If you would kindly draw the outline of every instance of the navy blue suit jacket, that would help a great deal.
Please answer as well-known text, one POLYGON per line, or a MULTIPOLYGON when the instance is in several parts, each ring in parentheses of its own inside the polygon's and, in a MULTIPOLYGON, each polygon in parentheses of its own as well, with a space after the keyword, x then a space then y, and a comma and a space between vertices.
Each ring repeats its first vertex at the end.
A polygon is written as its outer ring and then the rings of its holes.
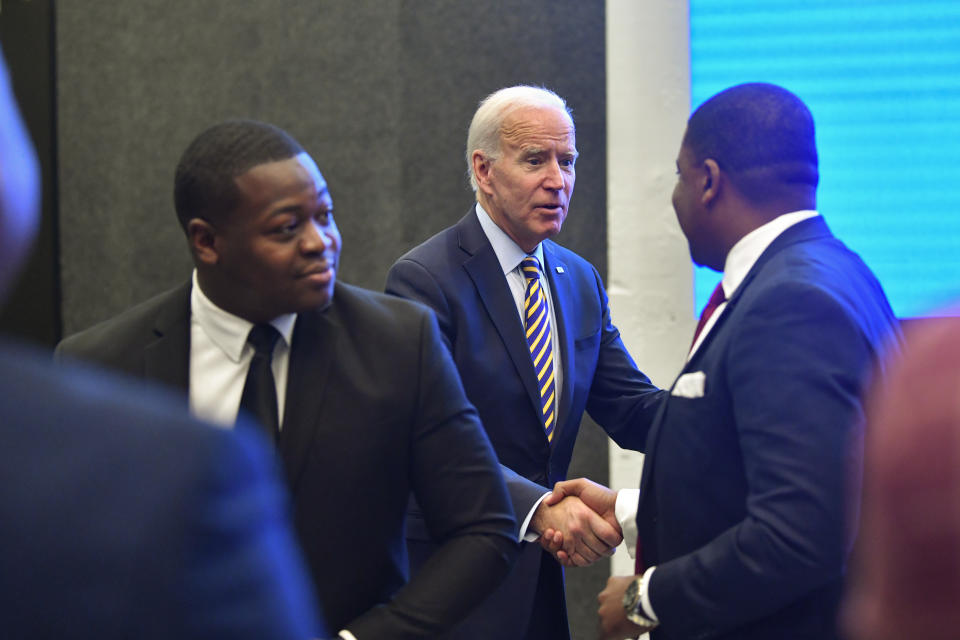
MULTIPOLYGON (((641 450, 661 392, 636 368, 610 319, 606 294, 597 271, 581 257, 551 241, 543 241, 544 265, 554 303, 563 375, 556 430, 552 442, 546 439, 535 374, 519 313, 495 253, 472 208, 462 220, 402 256, 389 271, 386 292, 423 302, 434 309, 444 340, 449 348, 471 402, 475 405, 501 464, 508 468, 505 475, 518 521, 522 521, 541 495, 556 482, 565 478, 584 410, 622 447, 641 450)), ((556 563, 535 544, 526 544, 512 573, 491 600, 458 629, 456 637, 499 638, 537 637, 524 635, 537 589, 549 590, 556 604, 555 617, 566 627, 560 565, 541 579, 542 563, 556 563)), ((407 538, 419 539, 421 532, 411 527, 407 538)))
POLYGON ((169 396, 89 370, 51 370, 51 364, 21 350, 0 349, 0 523, 0 635, 11 638, 144 638, 299 639, 330 635, 314 614, 313 595, 290 527, 287 499, 265 445, 253 429, 231 432, 195 422, 169 396))
POLYGON ((898 332, 896 320, 877 280, 860 259, 832 235, 820 217, 791 226, 768 247, 734 293, 717 322, 680 374, 702 373, 705 377, 704 394, 677 395, 677 383, 650 432, 642 478, 638 522, 645 564, 657 566, 650 584, 651 603, 661 622, 653 638, 810 639, 836 638, 835 615, 851 539, 850 497, 858 492, 862 461, 863 422, 861 395, 865 377, 885 346, 898 332))

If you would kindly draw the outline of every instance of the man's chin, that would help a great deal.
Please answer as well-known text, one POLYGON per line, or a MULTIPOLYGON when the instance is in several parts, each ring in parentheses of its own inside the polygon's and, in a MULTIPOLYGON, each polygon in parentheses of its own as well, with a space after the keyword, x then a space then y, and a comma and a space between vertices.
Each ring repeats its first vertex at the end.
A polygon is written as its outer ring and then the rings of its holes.
POLYGON ((559 234, 562 228, 562 221, 546 224, 540 235, 542 240, 555 237, 559 234))
POLYGON ((285 305, 288 310, 283 313, 297 313, 309 311, 322 310, 330 306, 333 296, 334 283, 330 281, 329 285, 321 289, 315 289, 301 293, 294 299, 289 301, 289 304, 285 305))

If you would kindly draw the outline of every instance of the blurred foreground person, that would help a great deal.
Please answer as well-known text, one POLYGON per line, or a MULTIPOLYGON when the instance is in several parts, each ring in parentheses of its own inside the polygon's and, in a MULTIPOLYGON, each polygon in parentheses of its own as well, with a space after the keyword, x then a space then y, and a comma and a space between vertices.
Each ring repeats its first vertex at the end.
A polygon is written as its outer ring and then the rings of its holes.
POLYGON ((906 638, 945 640, 960 637, 960 317, 916 320, 917 326, 908 328, 903 353, 893 359, 888 375, 872 391, 868 405, 862 525, 843 616, 850 640, 900 640, 906 638))

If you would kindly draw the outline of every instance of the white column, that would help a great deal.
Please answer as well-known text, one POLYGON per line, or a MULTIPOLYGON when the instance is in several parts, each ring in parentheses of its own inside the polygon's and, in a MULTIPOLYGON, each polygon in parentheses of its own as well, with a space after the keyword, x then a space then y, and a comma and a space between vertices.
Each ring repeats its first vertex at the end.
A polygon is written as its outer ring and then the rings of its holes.
MULTIPOLYGON (((675 160, 690 108, 688 0, 606 0, 608 199, 608 283, 613 319, 638 366, 659 386, 669 386, 680 369, 695 326, 693 306, 693 272, 685 240, 676 221, 670 201, 675 179, 675 160)), ((641 454, 624 451, 610 442, 610 487, 638 487, 642 462, 641 454)), ((633 573, 633 563, 623 548, 613 558, 613 574, 633 573)))

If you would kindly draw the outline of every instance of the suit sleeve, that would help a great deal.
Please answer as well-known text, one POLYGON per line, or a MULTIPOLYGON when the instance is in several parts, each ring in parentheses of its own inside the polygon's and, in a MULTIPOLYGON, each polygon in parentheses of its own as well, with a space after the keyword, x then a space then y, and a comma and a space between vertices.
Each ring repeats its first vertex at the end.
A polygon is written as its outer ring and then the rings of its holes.
POLYGON ((413 579, 387 604, 375 608, 348 625, 348 630, 360 640, 388 637, 397 639, 432 638, 463 618, 506 578, 517 552, 516 525, 494 454, 472 406, 467 400, 449 352, 443 345, 433 314, 423 314, 419 336, 421 365, 418 406, 412 446, 411 474, 414 494, 421 507, 431 536, 438 541, 438 548, 413 579))
POLYGON ((679 637, 706 637, 768 615, 824 586, 839 583, 851 541, 847 528, 847 478, 859 477, 862 458, 862 377, 874 360, 873 348, 848 307, 813 285, 792 283, 762 293, 735 328, 728 352, 723 355, 728 378, 714 383, 727 385, 747 486, 746 514, 742 521, 692 553, 658 565, 651 579, 650 598, 661 623, 679 637))
MULTIPOLYGON (((434 277, 422 264, 410 259, 401 259, 396 262, 388 273, 385 291, 390 294, 422 303, 433 310, 439 326, 441 338, 452 358, 453 352, 452 346, 456 339, 456 328, 451 316, 450 308, 446 296, 434 277)), ((518 524, 522 523, 530 511, 549 489, 540 485, 501 465, 503 475, 518 524)))
POLYGON ((661 401, 666 393, 651 383, 648 377, 639 370, 624 345, 618 330, 612 323, 607 294, 595 269, 594 276, 601 305, 601 318, 600 341, 595 370, 586 407, 587 412, 621 448, 644 451, 648 432, 661 401))
POLYGON ((315 613, 315 598, 289 523, 285 495, 261 445, 248 435, 252 428, 233 431, 210 430, 207 463, 187 514, 183 590, 183 610, 188 612, 184 637, 298 639, 309 637, 331 638, 329 631, 315 613))

